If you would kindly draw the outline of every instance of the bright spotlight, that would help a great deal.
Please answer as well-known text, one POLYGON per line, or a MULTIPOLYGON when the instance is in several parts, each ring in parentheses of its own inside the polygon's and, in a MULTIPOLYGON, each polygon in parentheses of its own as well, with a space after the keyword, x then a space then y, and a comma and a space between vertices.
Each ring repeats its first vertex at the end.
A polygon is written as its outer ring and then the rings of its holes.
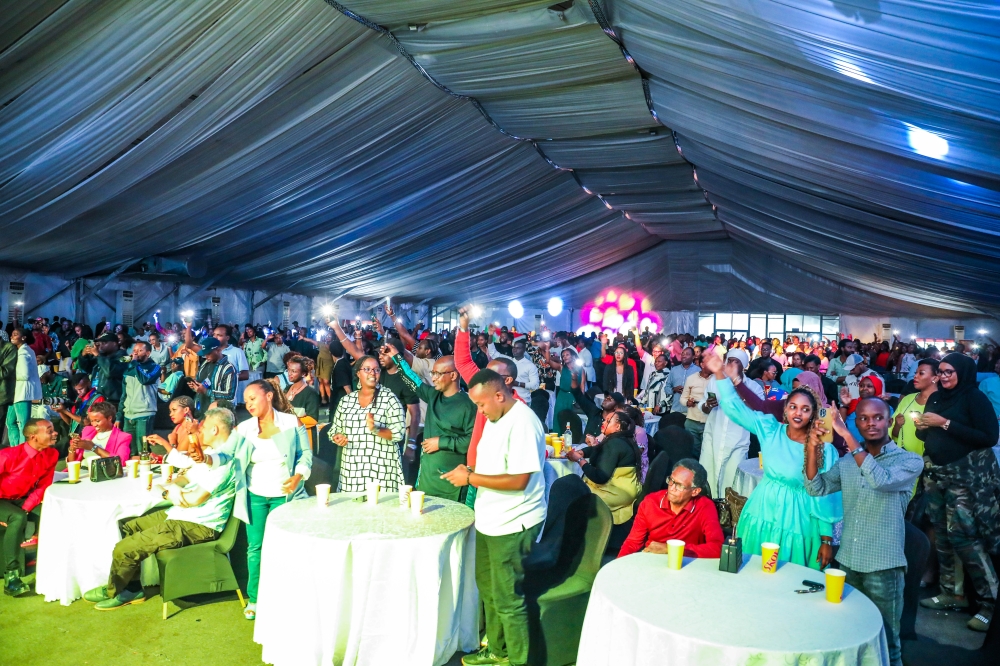
POLYGON ((978 332, 979 335, 985 335, 989 332, 987 330, 983 329, 979 329, 978 332))
POLYGON ((185 318, 189 318, 193 317, 194 313, 192 310, 186 310, 181 312, 181 316, 185 318))
POLYGON ((322 314, 327 317, 330 317, 333 313, 333 307, 330 305, 324 305, 322 308, 322 314))
POLYGON ((908 123, 904 123, 907 129, 909 146, 918 154, 936 159, 942 159, 949 153, 949 145, 947 140, 943 137, 937 134, 908 123))
POLYGON ((554 317, 559 315, 563 310, 563 304, 562 300, 558 297, 552 297, 548 302, 547 306, 547 310, 550 315, 554 317))
POLYGON ((514 300, 509 303, 508 310, 511 316, 517 319, 523 318, 524 313, 524 309, 521 303, 517 300, 514 300))
POLYGON ((471 313, 474 318, 478 318, 482 316, 483 312, 483 308, 478 305, 473 305, 471 308, 471 313))

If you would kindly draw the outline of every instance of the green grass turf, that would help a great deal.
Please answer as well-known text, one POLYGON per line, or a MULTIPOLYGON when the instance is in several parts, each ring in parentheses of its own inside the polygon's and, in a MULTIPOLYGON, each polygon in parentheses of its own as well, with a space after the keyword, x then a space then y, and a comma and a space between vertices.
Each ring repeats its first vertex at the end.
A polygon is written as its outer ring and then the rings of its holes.
MULTIPOLYGON (((235 592, 191 597, 171 606, 172 615, 166 620, 162 620, 162 603, 156 588, 150 588, 148 601, 111 611, 96 611, 91 603, 79 599, 66 608, 57 602, 48 603, 39 595, 27 595, 17 598, 0 595, 0 664, 7 666, 35 666, 145 664, 213 665, 218 666, 261 664, 261 646, 253 642, 253 622, 245 620, 235 592)), ((35 577, 32 573, 23 580, 33 584, 35 577)))

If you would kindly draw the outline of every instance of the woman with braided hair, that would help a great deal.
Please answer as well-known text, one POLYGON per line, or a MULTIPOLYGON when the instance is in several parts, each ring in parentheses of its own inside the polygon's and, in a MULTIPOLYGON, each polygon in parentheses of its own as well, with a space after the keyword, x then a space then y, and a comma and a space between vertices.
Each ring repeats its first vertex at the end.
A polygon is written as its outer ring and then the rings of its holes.
MULTIPOLYGON (((805 490, 803 473, 806 447, 810 432, 816 424, 820 404, 814 392, 803 387, 793 390, 785 404, 784 422, 749 408, 738 395, 731 381, 724 373, 722 359, 715 355, 707 355, 704 360, 705 368, 716 375, 719 404, 729 419, 758 436, 764 463, 764 477, 749 498, 741 514, 738 528, 746 553, 760 553, 762 543, 769 542, 779 544, 778 559, 818 569, 825 568, 833 558, 832 541, 834 524, 843 519, 841 493, 812 498, 805 490)), ((823 472, 829 470, 839 457, 831 443, 824 446, 823 472)))

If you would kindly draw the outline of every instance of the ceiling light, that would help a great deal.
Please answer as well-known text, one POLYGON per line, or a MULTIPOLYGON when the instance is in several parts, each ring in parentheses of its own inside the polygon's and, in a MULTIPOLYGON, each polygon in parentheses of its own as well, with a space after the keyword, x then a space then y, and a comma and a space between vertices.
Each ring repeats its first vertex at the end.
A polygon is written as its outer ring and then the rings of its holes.
POLYGON ((508 308, 510 315, 516 319, 521 319, 524 315, 524 309, 521 303, 517 300, 514 300, 509 303, 508 308))

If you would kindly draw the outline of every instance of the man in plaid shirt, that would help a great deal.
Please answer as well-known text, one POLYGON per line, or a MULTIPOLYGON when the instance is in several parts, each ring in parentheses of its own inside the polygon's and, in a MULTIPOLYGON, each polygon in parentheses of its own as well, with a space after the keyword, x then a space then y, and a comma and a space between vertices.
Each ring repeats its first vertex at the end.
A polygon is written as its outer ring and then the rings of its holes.
POLYGON ((818 496, 838 492, 843 492, 844 529, 837 560, 847 575, 846 582, 861 591, 873 601, 882 615, 889 648, 890 663, 894 666, 902 666, 899 632, 906 561, 904 553, 905 526, 904 517, 914 483, 923 469, 923 460, 919 455, 901 449, 889 439, 888 430, 891 419, 891 409, 880 397, 861 400, 856 409, 856 425, 865 441, 860 447, 837 413, 834 427, 844 438, 850 450, 826 473, 818 474, 818 467, 823 455, 822 428, 812 434, 806 448, 805 488, 809 494, 818 496))

